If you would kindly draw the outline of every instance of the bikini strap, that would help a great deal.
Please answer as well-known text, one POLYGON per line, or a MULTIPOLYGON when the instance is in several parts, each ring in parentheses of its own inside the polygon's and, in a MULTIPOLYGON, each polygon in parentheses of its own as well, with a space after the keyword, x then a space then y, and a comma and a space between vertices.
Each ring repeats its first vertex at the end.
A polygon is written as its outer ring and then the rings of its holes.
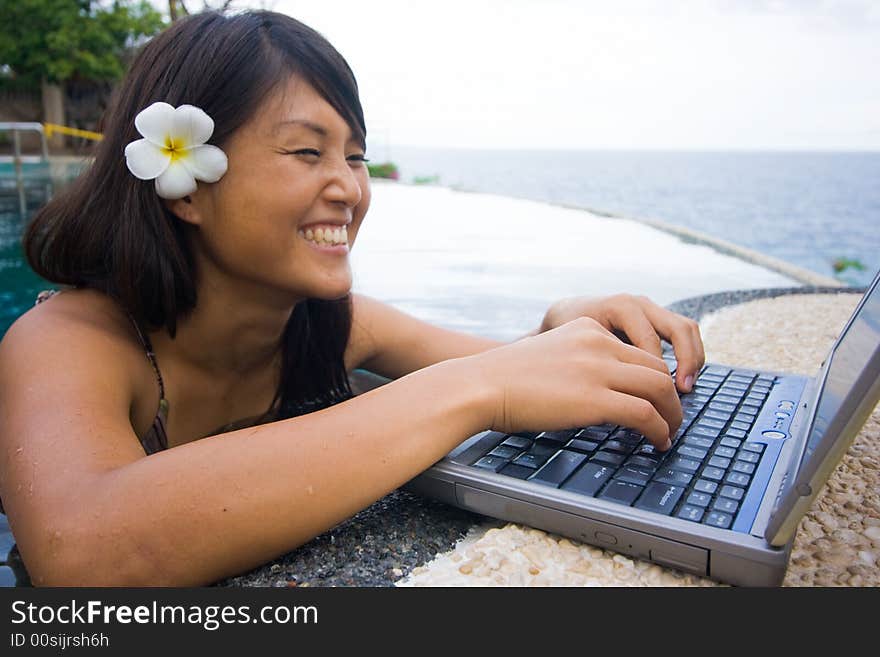
POLYGON ((143 347, 157 377, 160 391, 160 400, 164 400, 164 384, 155 356, 152 345, 148 337, 143 333, 138 324, 132 315, 126 311, 135 329, 143 347))

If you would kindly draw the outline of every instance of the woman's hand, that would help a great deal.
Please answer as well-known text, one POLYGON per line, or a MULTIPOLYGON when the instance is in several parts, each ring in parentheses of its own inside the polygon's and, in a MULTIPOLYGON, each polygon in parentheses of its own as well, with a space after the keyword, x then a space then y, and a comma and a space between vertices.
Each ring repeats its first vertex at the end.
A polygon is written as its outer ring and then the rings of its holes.
POLYGON ((608 423, 622 425, 640 432, 661 450, 667 449, 682 420, 681 406, 666 365, 661 358, 635 346, 626 344, 592 318, 580 317, 543 333, 471 356, 475 367, 474 371, 487 385, 489 404, 486 417, 492 429, 505 432, 559 430, 608 423))
POLYGON ((692 320, 667 310, 655 304, 646 297, 620 294, 604 298, 573 297, 560 300, 553 304, 545 315, 540 331, 544 332, 560 326, 579 317, 591 317, 609 331, 623 333, 632 344, 659 358, 662 354, 661 337, 672 344, 678 365, 676 376, 677 389, 683 393, 692 391, 693 382, 706 360, 698 324, 692 320))

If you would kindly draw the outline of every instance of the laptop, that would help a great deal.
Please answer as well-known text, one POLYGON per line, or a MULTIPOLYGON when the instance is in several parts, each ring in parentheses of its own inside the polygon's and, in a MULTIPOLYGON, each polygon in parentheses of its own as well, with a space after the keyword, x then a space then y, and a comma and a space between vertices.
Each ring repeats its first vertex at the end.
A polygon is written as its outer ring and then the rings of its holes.
MULTIPOLYGON (((880 399, 880 275, 879 271, 814 378, 711 364, 704 365, 691 393, 681 395, 684 420, 667 453, 658 452, 637 432, 621 426, 602 425, 555 431, 508 434, 488 430, 471 436, 440 461, 405 485, 405 489, 484 515, 529 526, 712 579, 742 586, 776 586, 783 581, 798 523, 880 399)), ((674 374, 675 360, 670 345, 664 344, 664 358, 674 374)))

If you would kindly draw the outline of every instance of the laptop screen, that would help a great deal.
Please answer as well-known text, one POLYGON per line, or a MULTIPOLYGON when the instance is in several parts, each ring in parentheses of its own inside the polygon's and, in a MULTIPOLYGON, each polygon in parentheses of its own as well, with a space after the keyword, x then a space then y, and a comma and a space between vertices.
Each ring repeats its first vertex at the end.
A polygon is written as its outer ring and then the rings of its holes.
POLYGON ((835 417, 848 393, 853 389, 869 358, 880 343, 880 291, 875 284, 866 298, 860 311, 831 354, 826 381, 819 398, 814 423, 808 439, 802 462, 808 461, 821 441, 831 421, 835 417))
POLYGON ((788 472, 797 476, 780 491, 775 508, 764 535, 773 546, 782 546, 794 535, 799 521, 880 399, 880 288, 880 271, 872 284, 826 360, 820 376, 822 381, 803 455, 788 472))

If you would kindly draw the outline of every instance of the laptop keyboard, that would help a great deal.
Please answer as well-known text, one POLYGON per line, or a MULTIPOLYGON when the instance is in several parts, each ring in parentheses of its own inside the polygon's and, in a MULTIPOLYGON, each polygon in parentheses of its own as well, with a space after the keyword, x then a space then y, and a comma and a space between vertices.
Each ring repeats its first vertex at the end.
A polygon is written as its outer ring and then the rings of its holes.
MULTIPOLYGON (((500 444, 475 460, 471 465, 516 478, 724 529, 731 528, 763 454, 764 444, 745 440, 776 380, 773 376, 743 370, 707 365, 699 375, 692 392, 680 396, 683 413, 683 422, 666 453, 659 452, 639 433, 622 426, 604 425, 561 431, 527 432, 507 435, 500 444)), ((675 361, 670 351, 663 355, 671 372, 675 372, 675 361)))

